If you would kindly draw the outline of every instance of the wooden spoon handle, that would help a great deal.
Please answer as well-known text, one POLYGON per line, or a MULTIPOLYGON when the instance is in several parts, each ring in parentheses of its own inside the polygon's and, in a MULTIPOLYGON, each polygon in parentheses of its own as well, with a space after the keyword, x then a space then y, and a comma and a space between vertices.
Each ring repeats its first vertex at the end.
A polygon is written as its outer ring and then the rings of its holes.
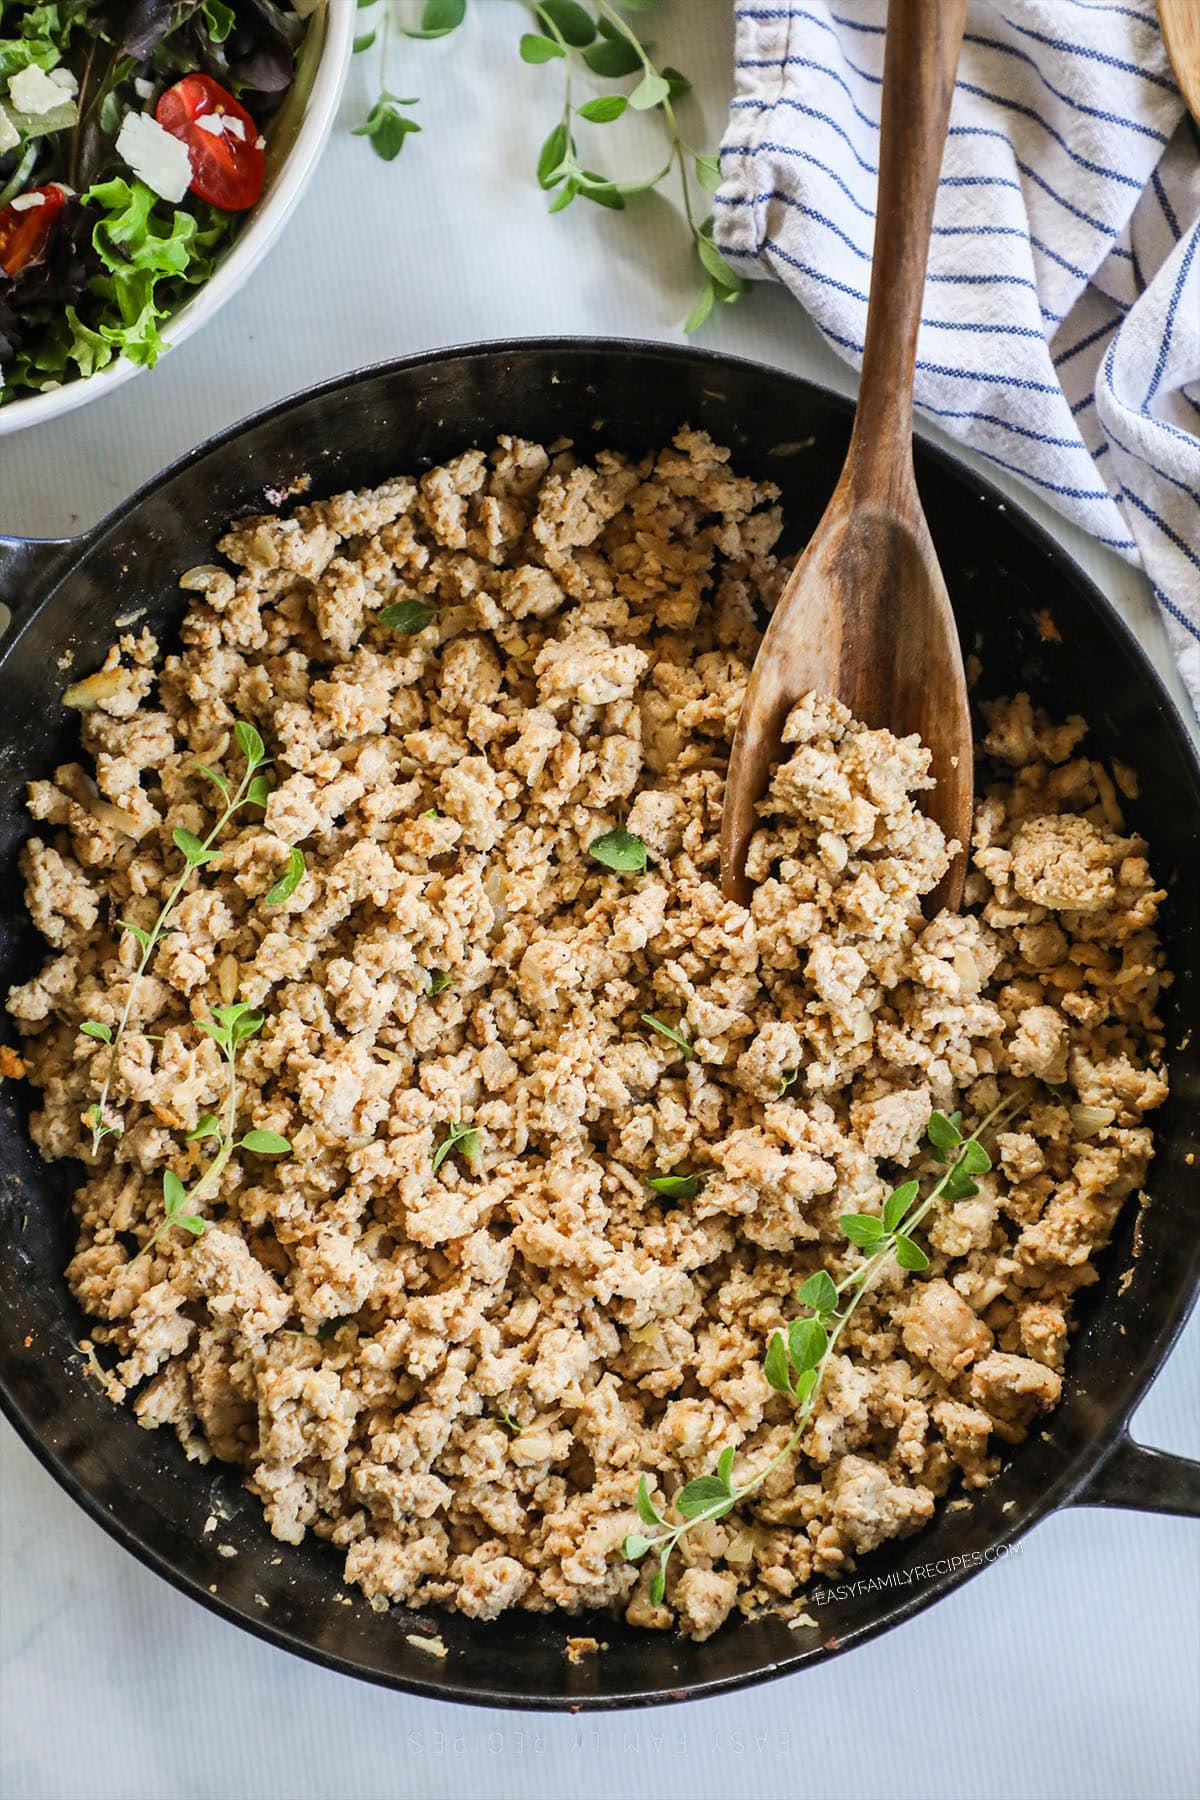
POLYGON ((966 11, 966 0, 889 0, 883 77, 876 219, 864 354, 851 457, 851 478, 860 497, 866 487, 894 497, 912 484, 912 396, 917 341, 935 202, 966 11))

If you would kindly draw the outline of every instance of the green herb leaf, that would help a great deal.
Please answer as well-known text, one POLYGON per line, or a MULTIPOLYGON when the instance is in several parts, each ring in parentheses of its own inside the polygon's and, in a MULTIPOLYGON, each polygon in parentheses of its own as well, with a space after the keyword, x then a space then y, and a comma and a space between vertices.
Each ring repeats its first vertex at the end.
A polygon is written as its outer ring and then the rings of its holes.
POLYGON ((527 33, 520 38, 519 51, 522 60, 528 64, 537 65, 546 63, 556 58, 566 57, 566 50, 554 40, 541 34, 527 33))
POLYGON ((658 1605, 663 1602, 665 1594, 666 1566, 666 1551, 660 1554, 660 1563, 649 1584, 648 1591, 648 1597, 651 1605, 658 1605))
POLYGON ((112 1031, 110 1026, 104 1023, 92 1020, 86 1020, 81 1023, 79 1028, 82 1033, 90 1037, 106 1043, 112 1043, 112 1031))
POLYGON ((641 1019, 680 1050, 686 1061, 694 1055, 693 1047, 680 1032, 666 1025, 652 1015, 642 1014, 641 1019))
POLYGON ((992 1161, 983 1144, 973 1137, 965 1143, 957 1166, 966 1174, 970 1175, 987 1172, 992 1166, 992 1161))
POLYGON ((669 65, 664 65, 661 71, 661 76, 667 81, 669 97, 672 102, 685 97, 692 91, 692 85, 689 79, 679 70, 669 65))
POLYGON ((435 1147, 432 1154, 432 1167, 436 1173, 450 1154, 459 1151, 468 1158, 479 1155, 481 1147, 481 1135, 479 1130, 461 1121, 451 1121, 447 1123, 447 1135, 443 1142, 435 1147))
POLYGON ((230 1031, 232 1043, 238 1044, 257 1034, 264 1024, 264 1015, 259 1009, 251 1009, 244 1003, 239 1003, 234 1007, 218 1009, 218 1017, 225 1016, 223 1021, 230 1031))
POLYGON ((975 1196, 980 1191, 977 1183, 956 1166, 945 1177, 942 1191, 945 1198, 954 1201, 975 1196))
POLYGON ((298 847, 293 846, 289 852, 288 864, 285 871, 268 890, 264 897, 265 903, 269 905, 281 905, 294 894, 305 873, 306 865, 303 851, 298 847))
POLYGON ((797 1402, 802 1405, 809 1397, 816 1385, 819 1377, 819 1371, 816 1367, 802 1372, 796 1378, 794 1391, 797 1402))
POLYGON ((651 109, 670 97, 670 84, 663 76, 657 73, 647 70, 638 84, 629 97, 629 104, 634 110, 643 111, 651 109))
POLYGON ((254 776, 247 785, 246 800, 251 804, 265 808, 270 797, 271 789, 269 779, 264 775, 259 774, 254 776))
POLYGON ((144 949, 149 948, 151 941, 150 934, 135 924, 124 920, 119 920, 120 927, 129 932, 144 949))
POLYGON ((553 214, 562 211, 576 198, 580 191, 578 180, 573 174, 566 181, 548 207, 548 213, 553 214))
POLYGON ((595 860, 618 873, 641 873, 647 869, 647 851, 644 841, 638 836, 619 827, 591 841, 587 853, 595 860))
POLYGON ((238 1146, 258 1154, 276 1156, 289 1154, 292 1148, 290 1140, 274 1131, 252 1130, 244 1134, 238 1146))
POLYGON ((689 1519, 694 1518, 720 1503, 724 1502, 724 1511, 729 1511, 729 1497, 726 1484, 716 1476, 700 1476, 689 1481, 674 1497, 674 1508, 681 1517, 689 1519))
POLYGON ((175 1215, 171 1222, 175 1225, 186 1230, 196 1237, 202 1236, 206 1229, 205 1221, 195 1215, 175 1215))
POLYGON ((252 768, 265 760, 265 745, 260 733, 253 725, 244 721, 237 721, 234 728, 236 741, 248 765, 252 768))
POLYGON ((666 1523, 654 1504, 650 1494, 647 1478, 644 1474, 639 1479, 636 1494, 636 1504, 639 1515, 643 1522, 649 1525, 666 1523))
POLYGON ((798 1067, 784 1068, 780 1075, 779 1097, 783 1097, 799 1078, 800 1071, 798 1067))
POLYGON ((768 1383, 775 1391, 790 1395, 792 1391, 792 1375, 787 1344, 783 1332, 775 1331, 770 1339, 763 1364, 763 1373, 768 1383))
POLYGON ((584 170, 576 177, 577 189, 581 196, 597 204, 612 210, 624 210, 625 200, 618 186, 593 172, 584 170))
POLYGON ((740 294, 746 285, 730 267, 708 235, 702 229, 695 238, 696 253, 703 267, 717 289, 740 294))
POLYGON ((684 324, 683 330, 688 334, 693 333, 703 325, 710 315, 716 298, 716 287, 711 279, 706 279, 698 297, 684 324))
POLYGON ((565 122, 560 121, 548 135, 540 150, 537 168, 537 180, 543 189, 550 189, 564 178, 569 150, 573 152, 565 122))
POLYGON ((577 108, 578 115, 591 122, 604 123, 615 121, 627 110, 629 103, 625 96, 612 94, 598 97, 577 108))
POLYGON ((514 1437, 521 1436, 522 1428, 510 1409, 502 1406, 497 1414, 498 1422, 514 1437))
POLYGON ((854 1214, 841 1215, 838 1221, 839 1227, 850 1242, 861 1248, 872 1250, 878 1248, 885 1236, 882 1220, 872 1215, 854 1214))
POLYGON ((733 1446, 726 1446, 721 1452, 718 1460, 717 1471, 717 1479, 722 1482, 727 1492, 732 1492, 732 1473, 735 1456, 735 1450, 733 1446))
MULTIPOLYGON (((420 132, 421 128, 416 121, 400 113, 389 96, 381 96, 375 103, 363 124, 356 128, 353 135, 368 137, 375 154, 388 163, 394 160, 402 149, 408 135, 420 132)), ((416 104, 414 98, 402 102, 407 105, 416 104)))
POLYGON ((591 44, 596 36, 596 26, 583 7, 574 0, 537 0, 536 10, 542 18, 551 22, 569 46, 581 48, 591 44))
POLYGON ((372 30, 355 38, 353 42, 353 54, 360 54, 370 49, 376 41, 376 32, 372 30))
POLYGON ((173 842, 191 867, 201 867, 213 860, 218 853, 213 849, 207 848, 195 834, 183 828, 176 828, 172 834, 173 842))
POLYGON ((816 1368, 824 1356, 828 1346, 828 1335, 821 1322, 814 1318, 791 1320, 788 1331, 788 1347, 791 1360, 796 1371, 801 1374, 816 1368))
POLYGON ((630 1561, 640 1560, 652 1547, 650 1541, 642 1535, 637 1533, 630 1533, 622 1541, 622 1554, 630 1561))
POLYGON ((837 1288, 828 1272, 823 1269, 817 1271, 806 1280, 798 1291, 798 1301, 822 1313, 829 1312, 836 1306, 838 1297, 837 1288))
POLYGON ((414 39, 430 40, 442 37, 452 32, 462 24, 466 13, 466 0, 426 0, 421 17, 420 26, 416 28, 402 28, 405 36, 414 39))
POLYGON ((230 789, 230 783, 224 776, 205 764, 199 763, 195 766, 197 771, 203 774, 214 783, 223 796, 228 796, 230 789))
POLYGON ((593 73, 607 78, 618 79, 633 73, 642 67, 641 58, 636 48, 625 37, 615 38, 604 37, 582 50, 582 60, 593 73))
POLYGON ((162 1177, 162 1190, 165 1209, 169 1217, 175 1215, 186 1202, 186 1191, 182 1181, 172 1170, 165 1170, 162 1177))
POLYGON ((413 635, 425 629, 436 616, 436 609, 418 601, 404 600, 381 609, 377 616, 378 623, 401 635, 413 635))
POLYGON ((722 178, 717 154, 697 155, 694 160, 695 173, 700 186, 708 192, 713 192, 720 186, 722 178))
POLYGON ((905 1236, 901 1235, 896 1238, 895 1249, 896 1259, 902 1268, 914 1272, 919 1272, 929 1267, 930 1259, 917 1243, 905 1236))
POLYGON ((220 1137, 222 1133, 222 1127, 218 1118, 212 1114, 206 1114, 201 1117, 196 1124, 186 1135, 189 1141, 201 1141, 210 1137, 220 1137))
POLYGON ((961 1132, 956 1121, 936 1110, 931 1113, 926 1134, 931 1145, 937 1150, 946 1151, 957 1147, 962 1141, 961 1132))
POLYGON ((895 1231, 916 1198, 919 1190, 919 1183, 914 1179, 900 1185, 888 1198, 885 1204, 883 1215, 884 1230, 889 1233, 895 1231))
POLYGON ((429 971, 429 996, 437 996, 452 985, 453 978, 449 972, 439 969, 429 971))
POLYGON ((697 1174, 668 1173, 648 1177, 646 1185, 653 1191, 671 1199, 690 1199, 698 1193, 702 1182, 701 1176, 697 1174))

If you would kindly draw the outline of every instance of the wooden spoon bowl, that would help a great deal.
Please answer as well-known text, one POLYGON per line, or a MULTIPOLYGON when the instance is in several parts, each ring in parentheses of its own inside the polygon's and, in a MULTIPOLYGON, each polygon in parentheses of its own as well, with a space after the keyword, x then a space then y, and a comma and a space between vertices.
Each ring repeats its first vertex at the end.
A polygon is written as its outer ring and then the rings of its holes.
POLYGON ((934 786, 925 809, 961 847, 932 901, 955 911, 961 902, 972 814, 973 744, 962 656, 946 589, 917 492, 912 460, 912 394, 918 331, 935 198, 967 0, 889 0, 883 83, 876 227, 860 393, 851 444, 834 496, 783 590, 752 669, 732 751, 722 819, 721 868, 724 894, 748 905, 751 889, 745 874, 746 852, 789 710, 810 689, 835 695, 863 722, 905 736, 916 732, 930 749, 934 786))

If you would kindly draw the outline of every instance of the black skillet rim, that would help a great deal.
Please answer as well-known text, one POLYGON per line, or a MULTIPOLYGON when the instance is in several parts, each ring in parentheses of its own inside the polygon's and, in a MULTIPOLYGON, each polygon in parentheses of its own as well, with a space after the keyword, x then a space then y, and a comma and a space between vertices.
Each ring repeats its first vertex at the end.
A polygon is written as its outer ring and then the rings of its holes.
MULTIPOLYGON (((111 1516, 39 1438, 16 1405, 0 1371, 0 1411, 53 1479, 108 1535, 178 1591, 262 1641, 332 1671, 388 1689, 451 1703, 540 1713, 613 1711, 728 1693, 800 1671, 811 1659, 803 1654, 747 1672, 688 1687, 599 1696, 532 1696, 500 1690, 490 1693, 402 1677, 337 1656, 239 1609, 177 1570, 119 1519, 111 1516)), ((772 368, 753 359, 704 349, 632 338, 563 336, 496 340, 446 347, 367 365, 283 398, 216 433, 149 479, 78 539, 53 542, 57 555, 48 590, 16 617, 0 648, 0 665, 66 577, 144 499, 214 451, 295 406, 352 389, 395 370, 530 353, 652 355, 663 360, 764 373, 772 368)), ((1066 580, 1091 591, 1107 609, 1124 651, 1154 694, 1173 736, 1182 744, 1200 783, 1200 750, 1183 715, 1134 632, 1073 555, 1017 501, 937 444, 920 436, 919 449, 959 483, 975 483, 980 497, 1005 515, 1005 522, 1043 554, 1066 580)), ((1110 1416, 1082 1454, 1044 1491, 1025 1518, 996 1537, 996 1550, 1005 1550, 1053 1512, 1079 1498, 1113 1457, 1131 1443, 1127 1423, 1161 1370, 1200 1294, 1200 1275, 1188 1291, 1178 1293, 1143 1351, 1144 1370, 1127 1405, 1110 1416)), ((907 1594, 889 1613, 848 1631, 835 1653, 863 1644, 910 1619, 980 1572, 982 1564, 943 1572, 907 1594)), ((810 379, 779 368, 780 378, 815 393, 851 415, 853 399, 810 379)))

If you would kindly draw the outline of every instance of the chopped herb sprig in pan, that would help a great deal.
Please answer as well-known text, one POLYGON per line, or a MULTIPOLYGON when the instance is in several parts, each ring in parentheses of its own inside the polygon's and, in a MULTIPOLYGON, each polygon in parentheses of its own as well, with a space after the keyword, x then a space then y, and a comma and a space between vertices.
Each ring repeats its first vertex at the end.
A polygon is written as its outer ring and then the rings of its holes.
POLYGON ((838 1222, 847 1241, 863 1250, 865 1257, 836 1282, 828 1271, 818 1270, 805 1281, 796 1296, 807 1312, 772 1335, 764 1357, 763 1373, 770 1386, 796 1403, 796 1423, 783 1446, 743 1480, 734 1479, 735 1448, 727 1445, 719 1455, 714 1473, 690 1479, 674 1496, 667 1510, 675 1515, 676 1524, 654 1503, 646 1475, 639 1478, 636 1506, 645 1531, 629 1534, 622 1543, 623 1555, 635 1562, 654 1552, 659 1562, 650 1583, 649 1598, 654 1605, 663 1601, 670 1558, 679 1544, 695 1526, 723 1517, 758 1490, 773 1470, 795 1451, 808 1428, 836 1348, 882 1263, 892 1254, 903 1269, 919 1272, 928 1266, 929 1258, 912 1236, 939 1201, 958 1199, 979 1192, 973 1176, 992 1167, 983 1138, 999 1131, 1028 1103, 1030 1089, 1023 1085, 998 1102, 969 1136, 963 1137, 959 1115, 931 1114, 926 1135, 932 1154, 947 1165, 922 1200, 917 1180, 906 1181, 889 1196, 882 1214, 846 1214, 838 1222))

